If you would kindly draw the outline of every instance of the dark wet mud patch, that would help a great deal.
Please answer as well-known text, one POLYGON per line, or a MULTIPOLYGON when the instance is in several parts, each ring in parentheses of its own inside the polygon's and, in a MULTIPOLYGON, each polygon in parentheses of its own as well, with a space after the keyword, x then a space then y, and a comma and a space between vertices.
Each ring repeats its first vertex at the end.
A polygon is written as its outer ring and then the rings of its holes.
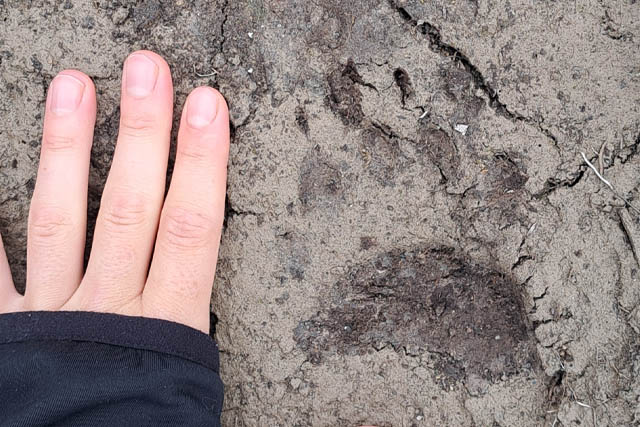
POLYGON ((308 116, 306 110, 302 106, 298 106, 295 111, 295 117, 296 115, 295 121, 298 128, 303 132, 305 136, 308 136, 310 128, 309 129, 308 116))
POLYGON ((460 156, 456 147, 451 138, 445 131, 436 128, 422 127, 419 133, 420 138, 417 147, 418 152, 422 155, 421 159, 427 159, 438 168, 441 175, 441 183, 444 183, 459 176, 460 156))
POLYGON ((328 85, 328 95, 325 101, 329 107, 342 121, 346 126, 359 124, 364 118, 364 113, 361 105, 362 99, 362 95, 358 86, 368 86, 359 73, 352 59, 349 59, 346 65, 336 69, 328 75, 327 79, 328 85))
POLYGON ((465 120, 472 122, 478 115, 485 106, 485 101, 481 98, 475 95, 475 84, 473 76, 466 70, 453 63, 449 63, 439 69, 439 78, 442 92, 452 101, 457 103, 458 109, 456 116, 458 120, 465 120))
POLYGON ((319 207, 335 209, 342 203, 345 186, 343 183, 343 175, 338 165, 331 160, 316 147, 308 153, 303 161, 298 188, 298 196, 305 212, 319 207))
POLYGON ((522 166, 517 154, 504 152, 495 153, 494 160, 495 168, 492 168, 492 174, 499 190, 503 190, 503 192, 513 192, 523 189, 529 178, 522 166))
POLYGON ((519 287, 510 277, 495 269, 478 263, 452 248, 444 247, 422 247, 411 250, 396 250, 382 254, 352 269, 334 285, 329 301, 323 301, 324 308, 312 318, 300 323, 294 333, 298 346, 307 352, 312 363, 321 363, 326 356, 336 354, 355 355, 378 350, 390 346, 409 355, 427 351, 439 355, 435 368, 443 373, 452 372, 451 379, 464 381, 470 374, 491 380, 539 367, 533 335, 525 314, 519 287))
POLYGON ((401 92, 401 102, 404 107, 406 101, 410 98, 414 96, 415 92, 412 86, 411 80, 409 75, 407 71, 401 68, 397 68, 394 72, 394 80, 396 84, 399 88, 401 92))
POLYGON ((383 185, 393 185, 396 174, 406 166, 407 159, 403 157, 399 144, 398 139, 380 125, 378 127, 374 126, 369 126, 362 131, 360 153, 364 163, 365 169, 383 185))

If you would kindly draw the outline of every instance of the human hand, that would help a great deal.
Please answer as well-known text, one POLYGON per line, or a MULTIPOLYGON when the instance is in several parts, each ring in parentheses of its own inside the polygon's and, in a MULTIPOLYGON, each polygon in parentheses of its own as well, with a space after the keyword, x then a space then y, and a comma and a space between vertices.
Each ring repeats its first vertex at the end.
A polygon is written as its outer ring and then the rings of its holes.
POLYGON ((4 250, 0 242, 0 313, 23 311, 92 311, 158 318, 181 323, 207 333, 209 329, 209 305, 224 214, 227 163, 229 146, 229 116, 225 100, 216 90, 205 87, 197 88, 189 95, 181 117, 175 166, 168 195, 164 198, 173 109, 173 88, 169 66, 159 55, 148 51, 138 51, 129 56, 124 65, 119 135, 110 172, 103 194, 87 270, 83 272, 83 257, 85 246, 88 176, 90 155, 96 114, 96 93, 91 79, 79 71, 64 70, 51 83, 46 104, 40 163, 29 215, 28 229, 26 291, 23 297, 15 290, 4 250))

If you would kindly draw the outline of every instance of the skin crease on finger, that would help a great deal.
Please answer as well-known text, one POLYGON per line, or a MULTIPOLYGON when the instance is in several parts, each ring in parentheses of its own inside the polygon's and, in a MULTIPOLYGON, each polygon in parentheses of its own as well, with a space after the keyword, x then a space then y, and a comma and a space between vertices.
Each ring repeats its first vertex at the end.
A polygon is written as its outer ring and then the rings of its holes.
POLYGON ((112 165, 103 195, 87 271, 82 278, 82 264, 85 241, 88 169, 96 112, 95 88, 90 78, 79 71, 69 70, 61 72, 52 82, 48 95, 39 170, 30 213, 28 243, 27 289, 23 298, 15 289, 4 250, 0 245, 0 313, 33 310, 99 311, 127 315, 153 317, 181 323, 209 333, 209 306, 223 220, 229 140, 229 118, 227 105, 221 94, 210 88, 197 88, 188 97, 183 110, 178 139, 176 161, 170 189, 165 200, 164 191, 173 108, 173 88, 168 64, 158 55, 149 51, 137 51, 124 62, 120 130, 112 165))

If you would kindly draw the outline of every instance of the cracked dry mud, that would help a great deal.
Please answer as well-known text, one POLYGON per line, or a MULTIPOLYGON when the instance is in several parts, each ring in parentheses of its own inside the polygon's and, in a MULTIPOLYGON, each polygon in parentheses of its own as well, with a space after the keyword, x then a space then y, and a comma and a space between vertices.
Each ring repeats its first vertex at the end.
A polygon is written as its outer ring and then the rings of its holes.
POLYGON ((640 424, 640 352, 639 267, 632 248, 640 243, 640 226, 635 215, 600 182, 579 157, 582 151, 597 165, 600 151, 605 176, 630 203, 640 204, 640 4, 634 0, 566 2, 443 0, 260 0, 222 1, 186 0, 108 1, 0 0, 0 224, 18 284, 24 282, 26 216, 36 170, 45 90, 52 77, 65 67, 77 67, 95 78, 99 94, 99 115, 91 168, 90 215, 94 219, 117 133, 120 65, 131 49, 150 48, 165 56, 173 69, 179 106, 192 86, 206 84, 219 87, 230 102, 233 125, 227 215, 213 301, 226 394, 223 424, 231 426, 323 426, 373 424, 381 426, 459 425, 498 426, 615 426, 640 424))

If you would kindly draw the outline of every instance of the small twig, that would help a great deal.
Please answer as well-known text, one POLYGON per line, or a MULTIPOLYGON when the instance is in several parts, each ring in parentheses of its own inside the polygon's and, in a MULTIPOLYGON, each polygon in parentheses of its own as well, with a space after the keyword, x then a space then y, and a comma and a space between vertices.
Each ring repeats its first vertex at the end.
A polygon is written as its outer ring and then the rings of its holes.
MULTIPOLYGON (((617 375, 625 379, 630 380, 629 378, 622 374, 621 373, 617 368, 612 362, 608 362, 610 363, 610 365, 616 373, 617 375)), ((605 402, 604 402, 602 403, 607 403, 605 402)))
POLYGON ((581 152, 583 159, 586 163, 596 174, 598 178, 608 186, 611 190, 615 192, 615 191, 611 183, 604 178, 595 167, 587 158, 585 154, 581 152))
POLYGON ((594 427, 597 425, 596 420, 595 407, 592 406, 588 404, 582 402, 577 399, 575 392, 571 386, 567 384, 568 389, 570 390, 573 398, 573 401, 580 406, 591 409, 593 419, 594 427))
POLYGON ((618 213, 623 230, 627 237, 632 250, 632 252, 637 263, 640 265, 640 258, 638 250, 639 249, 638 245, 640 242, 636 239, 637 235, 636 231, 637 229, 632 218, 628 211, 621 209, 617 211, 618 213))
POLYGON ((598 158, 599 164, 600 174, 604 174, 604 151, 606 144, 606 142, 605 141, 602 145, 598 154, 598 158))
POLYGON ((594 171, 596 175, 613 193, 616 196, 623 201, 635 212, 640 215, 640 210, 634 206, 625 198, 617 192, 614 188, 611 183, 602 176, 597 169, 587 158, 585 154, 581 152, 583 159, 590 168, 594 171))
POLYGON ((215 69, 210 73, 206 74, 202 74, 197 71, 196 66, 197 65, 193 64, 193 68, 194 74, 198 77, 202 78, 211 77, 217 75, 218 73, 215 69))

